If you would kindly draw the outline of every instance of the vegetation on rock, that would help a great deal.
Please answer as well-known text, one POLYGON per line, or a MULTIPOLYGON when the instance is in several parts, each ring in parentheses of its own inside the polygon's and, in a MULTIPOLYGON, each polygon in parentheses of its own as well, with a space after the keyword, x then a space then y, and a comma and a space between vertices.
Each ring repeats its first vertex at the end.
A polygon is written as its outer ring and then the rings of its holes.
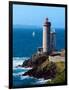
POLYGON ((57 69, 56 76, 55 78, 50 81, 47 82, 47 84, 60 84, 65 82, 65 66, 64 62, 56 62, 57 69))
POLYGON ((23 75, 27 75, 32 76, 38 78, 51 79, 51 81, 49 81, 45 84, 55 84, 64 83, 65 81, 65 63, 61 61, 57 60, 60 62, 55 62, 49 61, 49 60, 48 56, 42 56, 44 55, 37 57, 33 59, 32 58, 27 60, 23 63, 22 67, 32 67, 32 69, 24 73, 23 75))
POLYGON ((48 59, 48 57, 44 62, 39 65, 40 66, 35 67, 24 74, 22 75, 27 75, 32 76, 38 78, 50 79, 55 77, 56 73, 56 66, 54 62, 50 62, 48 59))

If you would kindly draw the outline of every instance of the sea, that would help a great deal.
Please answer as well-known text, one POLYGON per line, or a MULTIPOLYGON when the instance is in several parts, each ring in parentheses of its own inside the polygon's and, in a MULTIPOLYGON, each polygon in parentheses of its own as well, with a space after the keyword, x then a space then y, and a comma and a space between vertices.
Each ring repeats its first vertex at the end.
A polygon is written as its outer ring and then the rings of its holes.
MULTIPOLYGON (((38 79, 33 77, 28 76, 24 76, 21 74, 23 74, 29 70, 33 68, 16 67, 19 65, 23 64, 24 61, 30 58, 33 54, 37 52, 38 47, 42 47, 42 34, 43 30, 42 27, 26 26, 21 27, 19 26, 20 27, 16 26, 16 28, 14 25, 13 30, 13 87, 25 87, 37 85, 41 85, 46 84, 46 82, 49 80, 45 80, 42 78, 38 79)), ((60 51, 60 50, 65 48, 65 30, 62 28, 55 28, 56 35, 55 40, 56 38, 56 45, 55 49, 58 51, 60 51)))

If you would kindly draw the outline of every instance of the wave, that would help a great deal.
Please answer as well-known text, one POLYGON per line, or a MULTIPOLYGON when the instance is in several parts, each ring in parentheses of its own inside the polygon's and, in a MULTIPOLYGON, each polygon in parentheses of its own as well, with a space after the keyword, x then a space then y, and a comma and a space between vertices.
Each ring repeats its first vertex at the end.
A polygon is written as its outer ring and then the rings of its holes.
POLYGON ((22 76, 21 77, 20 76, 21 80, 32 78, 31 77, 27 75, 25 76, 20 75, 22 76))
POLYGON ((21 75, 25 73, 26 72, 21 72, 19 73, 13 73, 13 76, 23 76, 21 75))
POLYGON ((22 65, 24 61, 29 59, 29 57, 13 57, 13 68, 14 68, 19 65, 22 65))
POLYGON ((46 82, 51 81, 51 79, 43 80, 45 79, 40 79, 35 83, 32 84, 46 84, 46 82))
POLYGON ((28 70, 33 69, 30 67, 27 68, 23 67, 15 67, 12 69, 17 70, 15 69, 20 69, 25 70, 23 69, 28 70))
POLYGON ((51 81, 51 79, 44 80, 43 78, 38 79, 33 77, 27 76, 21 76, 21 78, 20 76, 21 80, 30 80, 32 82, 29 82, 33 85, 45 84, 49 81, 51 81))
POLYGON ((19 76, 20 75, 21 76, 26 72, 31 69, 33 68, 29 68, 19 67, 18 68, 14 67, 13 70, 13 76, 19 76))
POLYGON ((29 59, 29 57, 13 57, 13 60, 25 60, 29 59))
POLYGON ((38 79, 33 77, 31 77, 27 75, 28 76, 23 76, 24 73, 33 68, 28 67, 30 68, 18 67, 15 66, 22 65, 25 59, 26 60, 30 58, 28 57, 13 57, 13 73, 14 83, 17 83, 15 84, 19 83, 23 85, 26 85, 24 84, 29 85, 33 85, 46 84, 47 81, 49 81, 49 80, 45 80, 42 78, 38 79))

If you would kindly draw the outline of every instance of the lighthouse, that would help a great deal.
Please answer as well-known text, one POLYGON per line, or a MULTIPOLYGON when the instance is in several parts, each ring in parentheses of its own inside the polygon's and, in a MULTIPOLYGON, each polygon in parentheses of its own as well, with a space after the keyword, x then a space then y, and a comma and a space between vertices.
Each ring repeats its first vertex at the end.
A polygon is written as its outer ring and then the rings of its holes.
POLYGON ((55 52, 56 44, 56 34, 55 29, 52 29, 50 33, 50 44, 51 54, 54 50, 55 52))
POLYGON ((51 21, 50 23, 47 17, 46 19, 43 26, 43 52, 48 53, 50 53, 50 33, 51 25, 51 21))

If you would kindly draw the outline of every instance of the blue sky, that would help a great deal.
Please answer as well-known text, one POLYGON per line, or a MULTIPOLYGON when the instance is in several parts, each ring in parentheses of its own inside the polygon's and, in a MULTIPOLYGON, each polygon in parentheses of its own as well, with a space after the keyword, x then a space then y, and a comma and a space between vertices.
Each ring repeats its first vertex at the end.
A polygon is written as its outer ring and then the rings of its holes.
POLYGON ((44 22, 46 17, 48 17, 50 22, 52 23, 52 27, 59 28, 65 28, 65 8, 61 7, 54 7, 42 6, 38 6, 24 5, 15 5, 14 3, 13 8, 13 25, 28 25, 41 26, 41 28, 44 22))

